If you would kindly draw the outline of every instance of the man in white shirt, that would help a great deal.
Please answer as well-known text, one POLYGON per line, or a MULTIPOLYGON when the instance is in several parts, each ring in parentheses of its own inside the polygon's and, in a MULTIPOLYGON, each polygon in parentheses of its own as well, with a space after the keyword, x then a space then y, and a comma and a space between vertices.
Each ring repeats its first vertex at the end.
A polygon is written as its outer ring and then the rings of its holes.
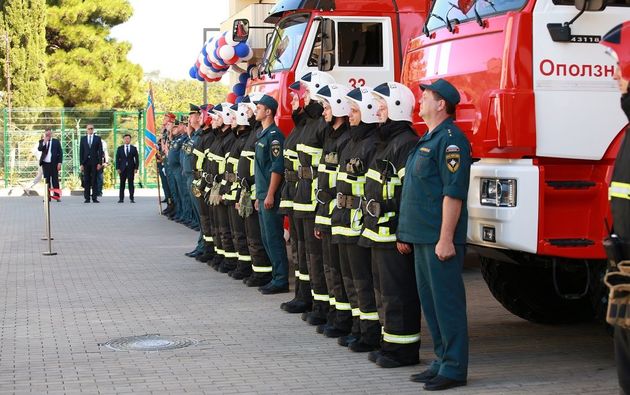
MULTIPOLYGON (((59 189, 59 171, 61 170, 62 158, 62 153, 60 141, 52 138, 52 132, 50 128, 46 128, 43 139, 39 141, 38 149, 41 153, 39 162, 42 167, 44 178, 49 189, 51 187, 57 190, 59 189)), ((59 193, 54 191, 53 197, 58 200, 60 199, 59 193)))
POLYGON ((130 144, 131 139, 131 135, 125 134, 123 138, 124 144, 118 147, 116 155, 116 168, 120 178, 119 200, 118 203, 124 203, 124 198, 125 182, 128 182, 129 194, 131 203, 135 203, 134 198, 134 177, 138 170, 139 163, 138 156, 138 152, 136 147, 130 144))

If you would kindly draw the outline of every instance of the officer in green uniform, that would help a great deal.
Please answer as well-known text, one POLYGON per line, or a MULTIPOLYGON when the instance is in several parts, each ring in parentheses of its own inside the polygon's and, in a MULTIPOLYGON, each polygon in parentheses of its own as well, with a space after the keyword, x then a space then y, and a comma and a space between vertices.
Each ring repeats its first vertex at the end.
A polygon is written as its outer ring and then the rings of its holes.
POLYGON ((288 281, 288 261, 283 234, 283 216, 277 214, 280 200, 280 190, 284 168, 283 148, 284 136, 275 123, 274 119, 278 106, 277 102, 272 96, 264 95, 256 103, 256 120, 262 123, 262 129, 257 134, 257 139, 255 151, 255 179, 256 195, 255 208, 258 212, 264 246, 272 263, 272 280, 266 285, 259 288, 260 292, 264 294, 272 294, 289 292, 288 281))
POLYGON ((454 122, 455 109, 460 100, 460 96, 456 88, 444 79, 440 79, 429 85, 420 85, 423 91, 420 103, 420 114, 429 129, 411 152, 405 166, 406 171, 401 200, 399 223, 397 234, 397 249, 403 254, 411 253, 413 249, 419 297, 433 341, 436 358, 424 372, 411 376, 412 381, 423 382, 425 390, 442 390, 466 384, 468 364, 468 340, 465 292, 462 275, 467 229, 467 208, 466 203, 470 174, 471 156, 470 143, 454 122))
POLYGON ((180 153, 183 137, 181 134, 181 130, 178 120, 172 130, 172 138, 167 158, 168 160, 169 179, 171 179, 176 202, 174 220, 180 224, 183 220, 185 213, 183 199, 180 186, 181 182, 181 170, 180 153))
POLYGON ((188 125, 181 123, 184 132, 182 134, 182 143, 180 151, 181 177, 180 192, 182 195, 182 202, 184 207, 185 213, 184 219, 182 223, 189 228, 193 228, 195 220, 191 199, 190 186, 188 183, 188 175, 192 176, 192 169, 190 163, 190 155, 192 155, 191 131, 188 125))
MULTIPOLYGON (((193 154, 193 149, 200 135, 201 131, 199 128, 200 124, 199 119, 199 106, 193 105, 189 114, 188 137, 183 146, 182 151, 182 171, 184 179, 187 196, 190 204, 191 219, 190 228, 196 231, 200 231, 199 224, 199 211, 198 202, 192 191, 193 173, 194 163, 196 160, 196 155, 193 154)), ((199 251, 203 246, 202 242, 198 239, 197 248, 199 251)))

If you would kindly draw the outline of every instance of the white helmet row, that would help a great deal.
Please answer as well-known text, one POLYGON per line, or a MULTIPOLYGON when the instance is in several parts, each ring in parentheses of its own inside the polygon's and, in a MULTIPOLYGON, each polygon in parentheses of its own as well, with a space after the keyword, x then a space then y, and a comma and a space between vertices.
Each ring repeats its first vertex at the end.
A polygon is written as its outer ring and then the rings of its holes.
POLYGON ((242 103, 232 105, 230 108, 230 111, 233 117, 236 119, 237 125, 247 126, 249 125, 249 121, 247 113, 247 104, 240 102, 242 103))
POLYGON ((371 87, 364 86, 351 90, 346 96, 346 98, 357 104, 360 110, 362 122, 368 124, 379 123, 379 117, 377 116, 378 104, 374 95, 371 87))
POLYGON ((373 89, 373 93, 377 96, 381 98, 386 102, 388 110, 388 118, 394 121, 412 121, 412 115, 415 104, 415 98, 411 90, 406 86, 397 82, 388 82, 379 85, 373 89))
POLYGON ((318 90, 314 97, 317 100, 325 100, 330 105, 333 116, 338 117, 348 116, 350 108, 346 95, 350 92, 350 88, 344 85, 338 84, 329 84, 318 90))
POLYGON ((243 97, 243 99, 241 103, 248 106, 252 111, 256 111, 256 104, 253 104, 256 102, 260 100, 264 94, 261 92, 253 92, 248 95, 243 97))
POLYGON ((296 86, 296 83, 304 84, 308 89, 310 93, 311 98, 315 98, 315 96, 320 89, 327 85, 332 84, 336 82, 334 78, 329 74, 324 72, 316 71, 312 71, 314 72, 309 72, 302 76, 299 81, 297 81, 291 86, 295 91, 299 90, 299 86, 296 86))
POLYGON ((230 109, 231 103, 225 102, 217 105, 213 108, 212 112, 218 116, 222 117, 224 124, 231 124, 232 119, 231 118, 232 114, 231 116, 230 109))

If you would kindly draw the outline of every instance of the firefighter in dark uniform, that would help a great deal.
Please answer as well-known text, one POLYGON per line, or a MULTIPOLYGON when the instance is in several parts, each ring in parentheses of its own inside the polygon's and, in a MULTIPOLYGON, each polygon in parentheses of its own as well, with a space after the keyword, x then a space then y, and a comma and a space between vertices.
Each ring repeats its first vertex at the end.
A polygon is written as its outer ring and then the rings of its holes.
POLYGON ((322 154, 318 168, 316 197, 317 201, 315 224, 315 234, 322 244, 322 254, 330 306, 326 324, 322 331, 325 336, 335 338, 347 335, 352 331, 352 317, 351 306, 346 293, 340 266, 338 245, 332 244, 331 223, 331 217, 336 201, 336 192, 337 174, 339 170, 339 155, 346 145, 350 138, 348 118, 350 107, 345 97, 350 92, 349 88, 339 84, 329 84, 317 91, 316 96, 322 102, 324 110, 323 116, 328 125, 325 135, 322 154))
POLYGON ((206 262, 214 256, 213 250, 212 238, 208 239, 208 211, 207 206, 203 198, 203 163, 205 159, 205 155, 203 146, 210 135, 208 111, 208 105, 197 106, 190 103, 189 124, 198 129, 193 133, 194 141, 192 148, 193 155, 191 159, 192 173, 193 178, 191 182, 191 187, 192 199, 198 211, 200 231, 197 246, 194 250, 185 255, 196 258, 200 262, 206 262))
MULTIPOLYGON (((219 266, 214 268, 220 272, 225 273, 236 269, 238 256, 232 238, 229 221, 228 208, 223 199, 223 193, 226 185, 225 172, 229 151, 235 139, 231 129, 231 116, 229 110, 230 103, 223 102, 214 107, 213 111, 217 118, 216 136, 209 150, 207 155, 210 160, 208 173, 211 175, 213 183, 209 194, 210 203, 214 212, 214 216, 215 232, 214 239, 220 238, 220 249, 218 252, 224 257, 219 266)), ((218 247, 218 242, 214 242, 218 247)))
MULTIPOLYGON (((312 311, 305 316, 306 320, 309 324, 318 326, 326 324, 329 307, 329 298, 323 262, 321 241, 315 237, 315 218, 317 202, 315 194, 317 183, 317 170, 321 159, 325 134, 328 125, 322 116, 323 106, 313 98, 318 90, 324 86, 335 82, 331 75, 317 71, 308 73, 294 84, 304 85, 306 89, 304 112, 306 117, 302 132, 297 141, 296 149, 298 153, 299 164, 298 171, 298 182, 293 205, 294 218, 298 232, 303 232, 306 250, 306 267, 300 266, 300 273, 305 275, 304 270, 308 274, 310 282, 312 311)), ((323 326, 318 329, 323 331, 323 326)))
MULTIPOLYGON (((197 201, 192 191, 193 169, 195 156, 193 153, 193 148, 199 135, 198 126, 199 119, 198 117, 199 113, 197 112, 190 115, 190 116, 187 128, 187 138, 183 144, 182 149, 180 152, 182 165, 182 173, 185 186, 185 191, 190 208, 190 219, 188 227, 196 231, 200 231, 199 224, 199 217, 198 208, 196 205, 197 201), (191 118, 193 122, 190 122, 191 118)), ((200 240, 198 240, 197 248, 200 249, 201 245, 200 240)))
POLYGON ((364 227, 359 245, 371 248, 372 268, 379 317, 383 330, 380 350, 371 352, 367 357, 381 367, 389 368, 417 364, 419 360, 420 336, 420 302, 418 298, 413 259, 411 255, 400 254, 396 248, 396 232, 406 161, 411 151, 419 139, 412 127, 412 115, 415 104, 415 99, 410 89, 396 81, 378 85, 374 90, 379 106, 378 113, 381 123, 376 154, 368 169, 365 189, 364 214, 364 227))
POLYGON ((249 287, 258 287, 268 284, 271 280, 272 266, 263 244, 260 227, 259 218, 254 209, 254 202, 256 198, 254 174, 255 156, 255 150, 257 138, 256 134, 261 128, 260 124, 255 118, 254 114, 256 107, 253 101, 263 96, 259 92, 244 97, 238 108, 244 106, 249 122, 250 131, 239 158, 237 168, 237 177, 239 181, 238 198, 238 213, 244 220, 247 243, 251 260, 251 275, 243 281, 249 287))
POLYGON ((251 275, 251 265, 252 259, 248 247, 245 226, 243 218, 239 214, 236 206, 238 196, 239 182, 237 169, 240 156, 250 133, 251 129, 247 115, 246 107, 235 104, 230 107, 230 112, 232 116, 232 121, 231 128, 235 138, 229 150, 229 155, 226 162, 226 168, 223 180, 225 183, 223 193, 223 200, 228 208, 228 215, 231 233, 237 256, 237 266, 233 271, 229 272, 229 276, 237 280, 243 280, 251 275))
POLYGON ((281 131, 275 124, 274 119, 278 106, 277 100, 268 95, 263 95, 255 104, 257 105, 256 112, 256 120, 261 122, 262 129, 257 134, 257 139, 255 151, 255 177, 256 195, 255 208, 259 215, 263 244, 272 264, 272 280, 266 285, 258 289, 263 294, 272 294, 289 292, 288 279, 288 262, 284 240, 283 217, 277 213, 280 200, 280 191, 284 169, 283 151, 284 137, 281 131))
POLYGON ((179 207, 179 199, 172 169, 172 163, 169 163, 169 155, 170 151, 173 146, 173 142, 176 137, 175 132, 176 134, 175 124, 179 122, 175 119, 171 122, 166 122, 166 136, 165 145, 163 146, 164 154, 163 161, 164 171, 166 175, 166 179, 169 187, 171 199, 170 209, 168 208, 167 215, 169 219, 174 220, 182 209, 179 207))
POLYGON ((436 358, 424 372, 412 376, 412 381, 423 382, 426 390, 442 390, 466 384, 468 364, 468 339, 465 292, 462 275, 465 252, 468 214, 466 203, 470 176, 471 156, 470 144, 466 137, 454 123, 455 109, 461 98, 456 88, 444 79, 439 79, 430 85, 420 85, 423 91, 420 103, 420 115, 427 125, 428 129, 411 153, 405 167, 406 171, 401 203, 397 246, 400 253, 409 255, 413 250, 419 295, 423 312, 432 337, 436 358))
MULTIPOLYGON (((610 257, 613 263, 630 260, 630 140, 627 129, 616 158, 610 186, 609 193, 614 232, 618 241, 617 257, 610 257)), ((615 27, 604 36, 600 43, 609 48, 609 53, 618 61, 614 76, 618 84, 621 94, 621 108, 630 121, 630 94, 629 90, 630 72, 630 20, 615 27)), ((615 322, 614 345, 618 376, 621 394, 630 395, 630 314, 626 313, 626 318, 615 322)), ((618 268, 614 267, 606 278, 609 285, 613 285, 626 287, 630 285, 630 272, 619 272, 618 268)), ((630 311, 630 305, 625 300, 624 304, 627 311, 630 311)), ((627 296, 627 287, 625 293, 627 296)))
POLYGON ((172 182, 175 193, 175 202, 176 200, 174 222, 182 223, 187 214, 185 206, 184 199, 182 192, 182 179, 180 155, 180 151, 185 137, 182 133, 182 130, 179 121, 176 121, 172 129, 172 139, 168 154, 168 161, 169 177, 173 180, 172 182))
POLYGON ((370 249, 358 245, 363 225, 362 202, 365 196, 364 190, 368 165, 372 161, 378 140, 377 130, 379 120, 377 116, 377 103, 370 87, 353 88, 347 95, 350 106, 349 120, 351 125, 350 138, 339 158, 340 167, 337 178, 337 188, 336 203, 331 218, 332 242, 338 244, 341 270, 348 297, 352 307, 353 323, 352 334, 338 338, 339 345, 350 347, 351 351, 360 352, 374 351, 380 346, 381 330, 375 299, 371 267, 370 249))
POLYGON ((180 120, 180 125, 178 126, 181 131, 181 147, 179 151, 180 175, 181 178, 177 179, 180 195, 181 195, 180 200, 181 200, 184 212, 181 223, 185 226, 190 228, 193 226, 194 218, 190 194, 190 188, 187 184, 187 174, 190 170, 190 162, 188 159, 188 150, 192 154, 189 131, 188 125, 180 120))

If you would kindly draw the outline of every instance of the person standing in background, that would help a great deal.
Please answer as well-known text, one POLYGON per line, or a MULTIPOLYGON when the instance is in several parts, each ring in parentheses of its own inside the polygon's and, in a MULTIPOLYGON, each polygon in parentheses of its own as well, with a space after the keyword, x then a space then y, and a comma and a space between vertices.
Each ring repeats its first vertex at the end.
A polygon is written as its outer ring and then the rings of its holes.
POLYGON ((102 168, 103 152, 102 139, 98 136, 94 135, 94 128, 93 124, 88 124, 86 128, 86 135, 80 138, 80 169, 83 173, 84 193, 85 203, 90 203, 90 195, 93 203, 98 203, 96 185, 97 172, 102 168))
MULTIPOLYGON (((43 139, 39 141, 38 149, 41 153, 41 155, 39 163, 42 168, 44 178, 48 188, 59 189, 59 171, 61 170, 62 158, 62 152, 61 145, 58 139, 52 139, 52 130, 46 127, 43 139)), ((58 192, 54 192, 53 195, 55 199, 60 200, 60 196, 58 192)))
POLYGON ((120 177, 119 199, 118 203, 124 203, 124 198, 125 182, 128 182, 129 195, 131 203, 135 203, 134 198, 134 177, 138 170, 139 165, 138 152, 136 147, 131 144, 131 134, 125 134, 123 138, 124 144, 118 147, 116 155, 116 169, 120 177))

